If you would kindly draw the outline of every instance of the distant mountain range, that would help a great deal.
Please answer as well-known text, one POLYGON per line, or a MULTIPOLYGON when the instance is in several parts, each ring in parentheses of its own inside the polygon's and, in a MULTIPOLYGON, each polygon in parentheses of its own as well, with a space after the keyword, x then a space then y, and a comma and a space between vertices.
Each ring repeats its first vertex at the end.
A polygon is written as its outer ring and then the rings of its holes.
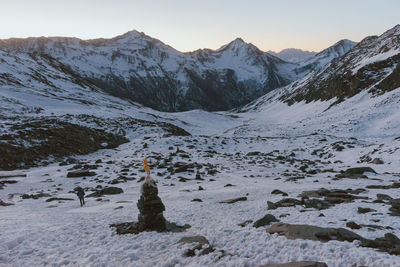
POLYGON ((255 46, 239 38, 216 50, 204 49, 186 53, 180 52, 158 40, 136 31, 132 31, 111 39, 103 39, 83 40, 75 38, 60 37, 15 39, 0 40, 0 86, 20 90, 32 90, 39 94, 57 95, 58 92, 71 88, 75 90, 101 92, 140 103, 146 106, 162 111, 183 111, 195 109, 202 109, 211 111, 226 110, 239 107, 275 89, 289 84, 316 70, 320 70, 334 59, 343 55, 356 44, 347 40, 343 40, 317 54, 298 62, 288 62, 274 55, 260 50, 255 46))
MULTIPOLYGON (((258 108, 265 106, 277 101, 284 102, 290 105, 303 101, 307 103, 320 100, 324 101, 334 99, 333 105, 340 103, 362 92, 368 92, 372 97, 384 94, 400 87, 400 25, 397 25, 379 36, 370 36, 365 38, 356 45, 350 41, 341 40, 342 46, 337 46, 331 53, 343 54, 341 56, 337 56, 327 65, 294 82, 289 85, 269 93, 245 107, 243 110, 258 108)), ((322 55, 317 54, 312 58, 316 58, 322 55)))
POLYGON ((316 52, 312 51, 305 51, 300 49, 292 48, 286 48, 288 49, 284 49, 279 52, 269 51, 267 52, 269 53, 284 60, 284 61, 297 63, 308 59, 312 57, 318 53, 316 52))

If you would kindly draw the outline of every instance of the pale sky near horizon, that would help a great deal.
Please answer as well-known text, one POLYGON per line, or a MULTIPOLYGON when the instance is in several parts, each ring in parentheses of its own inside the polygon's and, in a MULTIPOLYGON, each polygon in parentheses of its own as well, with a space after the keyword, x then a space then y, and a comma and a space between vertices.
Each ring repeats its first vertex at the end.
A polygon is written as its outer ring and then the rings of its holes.
POLYGON ((400 0, 384 0, 380 1, 364 0, 252 0, 243 1, 237 0, 146 0, 139 1, 133 0, 0 0, 0 39, 14 37, 67 36, 85 39, 113 37, 131 30, 137 30, 158 39, 180 51, 191 51, 201 48, 215 49, 239 37, 265 51, 271 50, 279 51, 285 48, 299 48, 305 50, 319 51, 342 39, 358 41, 369 35, 378 35, 400 23, 400 0))

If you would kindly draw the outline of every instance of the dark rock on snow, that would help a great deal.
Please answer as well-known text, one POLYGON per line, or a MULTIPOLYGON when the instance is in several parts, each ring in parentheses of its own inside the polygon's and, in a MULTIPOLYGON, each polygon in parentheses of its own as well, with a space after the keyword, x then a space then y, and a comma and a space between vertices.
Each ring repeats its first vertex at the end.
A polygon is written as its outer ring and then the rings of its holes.
POLYGON ((377 194, 377 200, 385 201, 389 201, 393 199, 393 198, 386 194, 377 194))
POLYGON ((346 227, 353 229, 361 229, 362 227, 358 224, 352 221, 351 222, 347 222, 346 225, 346 227))
POLYGON ((262 218, 253 223, 253 227, 257 227, 256 228, 268 225, 272 223, 273 222, 279 222, 279 220, 274 216, 270 214, 267 214, 262 218))
POLYGON ((394 199, 390 201, 390 203, 392 206, 393 207, 389 208, 389 211, 391 211, 390 215, 395 216, 400 216, 400 199, 394 199))
POLYGON ((60 201, 69 201, 74 199, 68 198, 61 198, 53 197, 45 200, 47 201, 45 202, 60 201))
POLYGON ((6 206, 15 205, 11 203, 7 203, 1 200, 0 201, 0 206, 6 206))
POLYGON ((327 209, 333 206, 334 205, 326 201, 318 199, 310 199, 306 197, 305 197, 301 199, 302 205, 303 205, 307 208, 313 208, 319 210, 327 209))
POLYGON ((238 224, 238 226, 244 227, 253 222, 253 220, 247 220, 243 222, 238 224))
POLYGON ((210 246, 210 244, 208 240, 203 236, 187 236, 189 237, 184 237, 180 239, 177 243, 191 244, 195 243, 196 244, 193 248, 189 249, 185 252, 185 256, 190 257, 195 256, 196 254, 196 250, 199 250, 198 255, 205 255, 210 253, 214 251, 215 249, 210 246))
POLYGON ((268 210, 269 210, 278 209, 276 208, 285 207, 292 207, 297 205, 301 205, 302 203, 301 201, 293 198, 285 198, 287 199, 283 199, 275 203, 268 201, 267 200, 268 210))
POLYGON ((301 262, 293 262, 277 264, 269 264, 258 266, 261 267, 327 267, 329 266, 325 263, 321 262, 303 261, 299 261, 301 262))
POLYGON ((376 248, 384 252, 395 255, 400 255, 400 240, 395 235, 388 233, 381 238, 377 238, 373 240, 364 238, 361 236, 351 231, 341 228, 326 228, 308 225, 300 225, 281 223, 276 223, 266 230, 270 234, 278 233, 279 235, 283 235, 290 239, 302 239, 326 242, 331 240, 352 242, 355 240, 359 240, 362 247, 376 248))
POLYGON ((362 214, 371 212, 375 212, 377 210, 370 208, 358 207, 358 213, 362 214))
POLYGON ((87 197, 100 197, 104 195, 108 195, 119 194, 123 193, 123 190, 121 188, 117 187, 105 187, 105 188, 97 190, 97 191, 93 193, 88 195, 87 197))
POLYGON ((283 196, 288 196, 288 194, 278 189, 276 189, 272 191, 271 194, 279 194, 283 196))
POLYGON ((393 184, 389 185, 367 185, 366 188, 371 189, 395 189, 400 188, 400 183, 398 182, 394 182, 393 184))
POLYGON ((247 199, 247 197, 241 197, 237 198, 229 199, 218 202, 218 203, 225 204, 231 204, 241 201, 246 201, 247 199))
POLYGON ((21 198, 24 199, 38 199, 42 197, 49 197, 52 195, 45 193, 40 193, 36 194, 25 194, 21 195, 21 198))
POLYGON ((280 223, 276 223, 266 230, 269 234, 277 233, 286 236, 286 238, 291 239, 303 239, 319 241, 326 242, 330 240, 345 241, 351 242, 355 240, 359 240, 363 238, 362 237, 350 231, 343 228, 324 228, 315 226, 305 225, 300 225, 280 223))
POLYGON ((376 173, 376 171, 370 167, 353 167, 355 168, 350 168, 344 171, 346 172, 343 173, 348 174, 364 174, 366 172, 376 173))
POLYGON ((373 164, 384 164, 384 161, 382 159, 378 158, 374 158, 371 162, 373 164))
POLYGON ((87 170, 75 170, 77 171, 72 171, 67 173, 67 177, 72 178, 82 177, 89 176, 95 176, 96 174, 95 172, 87 170))

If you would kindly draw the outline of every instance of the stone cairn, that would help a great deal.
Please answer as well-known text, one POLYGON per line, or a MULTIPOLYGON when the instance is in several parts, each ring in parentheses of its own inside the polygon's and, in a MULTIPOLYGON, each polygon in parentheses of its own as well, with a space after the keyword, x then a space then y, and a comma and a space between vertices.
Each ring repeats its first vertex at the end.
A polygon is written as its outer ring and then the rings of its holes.
POLYGON ((147 163, 147 158, 145 158, 143 162, 143 166, 147 174, 144 182, 141 187, 141 195, 137 203, 137 206, 139 210, 138 222, 132 222, 117 224, 112 224, 111 227, 115 227, 118 234, 125 234, 132 233, 137 234, 144 231, 155 231, 162 232, 166 231, 177 232, 181 232, 191 227, 189 225, 179 226, 174 223, 170 223, 164 218, 163 213, 165 207, 158 194, 158 189, 156 183, 150 176, 150 170, 147 163))
POLYGON ((139 228, 144 230, 148 230, 163 231, 167 230, 167 222, 163 215, 163 211, 165 210, 165 207, 158 195, 158 189, 156 184, 154 180, 150 178, 150 172, 149 168, 147 164, 147 157, 143 162, 144 168, 147 172, 147 176, 141 188, 141 196, 137 203, 137 206, 139 210, 138 221, 139 228))

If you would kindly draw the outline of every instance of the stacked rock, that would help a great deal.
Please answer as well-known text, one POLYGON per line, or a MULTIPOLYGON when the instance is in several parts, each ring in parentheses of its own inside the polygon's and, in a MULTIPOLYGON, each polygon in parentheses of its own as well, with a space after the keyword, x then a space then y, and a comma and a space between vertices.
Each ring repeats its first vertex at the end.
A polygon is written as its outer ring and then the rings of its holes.
POLYGON ((141 196, 137 203, 137 206, 140 212, 138 216, 138 227, 141 231, 145 230, 162 231, 167 230, 167 222, 163 215, 163 211, 165 210, 165 207, 161 200, 158 196, 158 189, 154 181, 149 179, 144 182, 141 189, 141 196))
POLYGON ((158 189, 156 183, 150 176, 150 169, 147 163, 147 158, 144 158, 143 165, 147 175, 141 189, 141 195, 137 203, 137 206, 139 210, 138 222, 128 222, 109 225, 116 228, 117 234, 138 234, 143 231, 176 232, 182 232, 191 227, 187 224, 182 226, 169 222, 164 218, 163 213, 165 207, 158 195, 158 189))

